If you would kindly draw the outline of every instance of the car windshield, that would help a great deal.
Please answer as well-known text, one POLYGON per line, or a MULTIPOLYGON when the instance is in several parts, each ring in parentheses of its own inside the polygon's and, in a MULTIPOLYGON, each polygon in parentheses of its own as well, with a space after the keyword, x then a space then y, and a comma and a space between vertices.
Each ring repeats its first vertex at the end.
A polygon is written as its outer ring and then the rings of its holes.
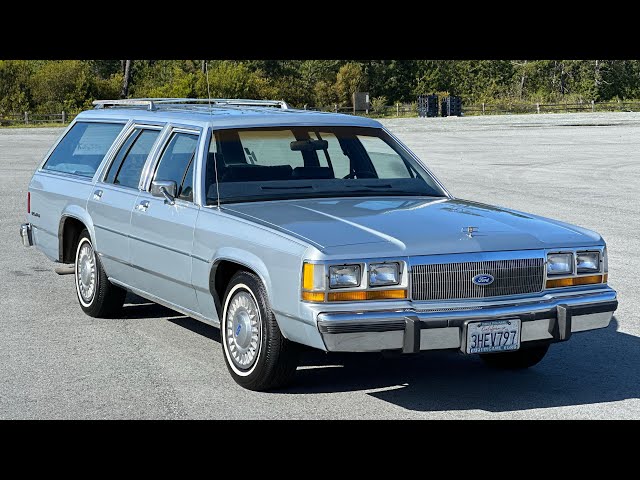
POLYGON ((444 192, 424 169, 381 128, 296 126, 290 127, 240 129, 226 129, 213 131, 208 154, 205 178, 206 203, 213 206, 218 200, 222 203, 318 197, 374 196, 445 196, 444 192))

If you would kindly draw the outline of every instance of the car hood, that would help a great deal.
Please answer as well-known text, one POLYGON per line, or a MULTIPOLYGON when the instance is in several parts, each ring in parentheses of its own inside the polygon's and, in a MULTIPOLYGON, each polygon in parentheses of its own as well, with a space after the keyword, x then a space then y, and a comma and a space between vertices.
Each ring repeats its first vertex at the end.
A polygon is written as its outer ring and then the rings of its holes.
POLYGON ((554 220, 513 210, 459 199, 396 197, 360 198, 305 199, 224 205, 224 210, 291 235, 307 242, 327 254, 388 255, 420 255, 587 246, 603 243, 602 238, 595 232, 554 220), (470 226, 478 230, 470 236, 464 232, 470 226))

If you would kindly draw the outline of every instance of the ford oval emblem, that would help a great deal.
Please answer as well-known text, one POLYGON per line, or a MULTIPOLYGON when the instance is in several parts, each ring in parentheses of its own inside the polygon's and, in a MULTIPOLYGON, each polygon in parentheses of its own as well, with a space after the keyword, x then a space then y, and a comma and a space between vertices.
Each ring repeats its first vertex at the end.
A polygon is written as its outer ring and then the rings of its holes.
POLYGON ((492 284, 494 282, 494 278, 492 275, 488 274, 480 274, 473 277, 472 282, 477 285, 483 286, 492 284))

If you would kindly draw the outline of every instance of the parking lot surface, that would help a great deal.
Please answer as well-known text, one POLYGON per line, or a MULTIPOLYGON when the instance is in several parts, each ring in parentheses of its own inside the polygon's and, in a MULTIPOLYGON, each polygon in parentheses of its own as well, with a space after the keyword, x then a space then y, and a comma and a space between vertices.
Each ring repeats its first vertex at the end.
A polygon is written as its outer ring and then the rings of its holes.
POLYGON ((52 271, 55 265, 34 249, 23 248, 17 231, 25 216, 27 187, 31 174, 61 129, 0 129, 0 327, 0 418, 199 418, 244 419, 254 418, 455 419, 508 418, 517 419, 640 418, 640 113, 592 114, 536 115, 384 120, 385 124, 424 160, 454 195, 568 221, 600 232, 608 243, 610 284, 618 290, 620 305, 609 328, 574 335, 569 342, 552 346, 542 363, 526 372, 496 372, 485 367, 478 358, 451 352, 434 352, 413 357, 381 358, 377 355, 328 355, 321 352, 306 352, 293 387, 273 393, 252 393, 236 385, 226 371, 217 329, 131 295, 120 319, 94 319, 83 314, 77 303, 72 276, 59 276, 52 271))

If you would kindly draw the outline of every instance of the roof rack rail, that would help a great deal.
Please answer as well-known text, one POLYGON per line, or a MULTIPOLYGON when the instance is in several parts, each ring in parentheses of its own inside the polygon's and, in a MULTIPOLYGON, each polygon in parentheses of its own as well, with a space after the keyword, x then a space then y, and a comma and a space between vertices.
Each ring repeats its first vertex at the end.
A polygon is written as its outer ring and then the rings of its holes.
POLYGON ((206 98, 139 98, 135 99, 97 100, 92 102, 96 109, 105 108, 123 108, 135 106, 144 107, 151 111, 157 110, 163 106, 169 107, 179 105, 182 107, 189 105, 201 105, 205 104, 233 106, 248 106, 271 107, 278 107, 282 109, 290 109, 289 105, 285 101, 271 100, 233 99, 214 98, 210 99, 206 98))

